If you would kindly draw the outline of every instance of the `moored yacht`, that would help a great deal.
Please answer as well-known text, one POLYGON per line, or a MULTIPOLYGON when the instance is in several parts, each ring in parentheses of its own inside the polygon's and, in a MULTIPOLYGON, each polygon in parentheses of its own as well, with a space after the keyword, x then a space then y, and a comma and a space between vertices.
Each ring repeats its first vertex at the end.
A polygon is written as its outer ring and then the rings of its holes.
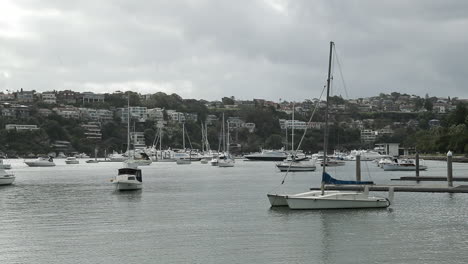
POLYGON ((315 171, 316 167, 315 162, 307 161, 296 162, 290 161, 283 161, 285 162, 277 163, 276 166, 281 172, 291 171, 289 172, 308 171, 315 171))
POLYGON ((52 157, 39 157, 38 159, 30 161, 24 161, 24 163, 31 167, 49 167, 57 165, 54 162, 52 157))
POLYGON ((263 150, 260 152, 247 155, 244 156, 246 159, 256 161, 281 161, 285 160, 288 156, 288 154, 282 149, 280 150, 263 150))
POLYGON ((67 157, 65 161, 66 164, 79 164, 79 160, 75 157, 67 157))
POLYGON ((136 164, 132 163, 128 163, 126 162, 123 168, 118 169, 118 174, 111 181, 114 185, 116 190, 120 191, 131 190, 137 190, 142 189, 142 175, 141 171, 136 164))
POLYGON ((15 176, 11 173, 7 173, 4 169, 0 169, 0 185, 9 185, 13 183, 15 179, 15 176))

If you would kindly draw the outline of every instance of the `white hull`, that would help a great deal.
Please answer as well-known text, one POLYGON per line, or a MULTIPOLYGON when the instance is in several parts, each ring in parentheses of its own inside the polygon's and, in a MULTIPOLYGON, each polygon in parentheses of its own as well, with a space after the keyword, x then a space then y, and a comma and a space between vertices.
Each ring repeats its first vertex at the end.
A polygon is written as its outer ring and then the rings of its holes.
POLYGON ((15 179, 15 177, 13 176, 2 176, 4 177, 0 177, 0 185, 9 185, 13 183, 15 179))
MULTIPOLYGON (((289 194, 291 195, 285 194, 267 194, 271 207, 288 206, 288 204, 286 200, 286 197, 302 197, 321 194, 321 191, 310 191, 308 192, 301 193, 295 194, 289 194)), ((336 193, 339 191, 327 191, 327 193, 336 193)))
MULTIPOLYGON (((384 171, 416 171, 416 166, 403 166, 395 164, 384 164, 383 167, 384 171)), ((421 165, 420 164, 419 169, 420 171, 425 170, 427 170, 427 166, 421 165)))
POLYGON ((232 162, 218 162, 218 165, 216 166, 221 167, 234 167, 234 163, 232 162))
POLYGON ((26 162, 25 160, 25 164, 26 164, 30 167, 49 167, 56 166, 54 162, 40 162, 34 161, 26 162))
POLYGON ((115 182, 112 184, 115 184, 115 190, 121 191, 130 190, 138 190, 142 189, 142 183, 140 182, 136 183, 130 182, 115 182))
POLYGON ((287 204, 290 209, 304 210, 325 209, 345 209, 368 208, 387 208, 391 203, 385 198, 368 196, 367 194, 354 192, 333 192, 333 193, 326 191, 324 195, 321 195, 320 190, 318 194, 302 197, 291 196, 285 197, 287 204))
POLYGON ((316 170, 316 166, 315 165, 299 164, 293 164, 289 165, 289 163, 280 163, 282 164, 277 164, 276 167, 282 172, 288 171, 292 172, 305 171, 314 171, 316 170))

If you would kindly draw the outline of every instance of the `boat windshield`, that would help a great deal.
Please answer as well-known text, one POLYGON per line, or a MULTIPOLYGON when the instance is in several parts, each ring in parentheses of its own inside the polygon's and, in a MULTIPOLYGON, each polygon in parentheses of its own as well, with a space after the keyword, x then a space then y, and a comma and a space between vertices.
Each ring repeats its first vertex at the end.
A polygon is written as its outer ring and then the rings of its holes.
POLYGON ((137 174, 137 170, 136 169, 128 168, 122 168, 118 170, 118 175, 126 174, 135 175, 137 174))

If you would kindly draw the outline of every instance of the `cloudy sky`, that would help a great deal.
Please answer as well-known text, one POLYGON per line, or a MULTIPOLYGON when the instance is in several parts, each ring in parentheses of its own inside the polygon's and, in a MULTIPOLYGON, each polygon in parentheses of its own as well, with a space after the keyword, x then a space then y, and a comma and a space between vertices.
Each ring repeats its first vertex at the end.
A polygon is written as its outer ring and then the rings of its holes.
POLYGON ((468 1, 398 0, 381 1, 283 0, 151 0, 0 0, 0 91, 20 89, 42 91, 70 89, 80 91, 106 92, 131 90, 143 93, 165 92, 178 94, 185 98, 217 100, 224 96, 234 96, 240 99, 299 100, 318 97, 326 81, 329 43, 334 40, 340 66, 335 62, 334 92, 348 99, 394 92, 414 94, 468 98, 468 1))

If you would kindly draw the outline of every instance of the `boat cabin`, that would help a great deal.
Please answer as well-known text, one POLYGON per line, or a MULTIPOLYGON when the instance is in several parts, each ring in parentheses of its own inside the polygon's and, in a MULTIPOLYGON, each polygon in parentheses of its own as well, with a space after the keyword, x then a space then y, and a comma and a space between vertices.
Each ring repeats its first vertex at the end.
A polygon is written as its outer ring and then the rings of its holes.
POLYGON ((128 178, 128 180, 135 180, 135 179, 140 182, 142 182, 142 174, 140 169, 128 168, 122 168, 118 170, 118 175, 129 175, 128 178))

